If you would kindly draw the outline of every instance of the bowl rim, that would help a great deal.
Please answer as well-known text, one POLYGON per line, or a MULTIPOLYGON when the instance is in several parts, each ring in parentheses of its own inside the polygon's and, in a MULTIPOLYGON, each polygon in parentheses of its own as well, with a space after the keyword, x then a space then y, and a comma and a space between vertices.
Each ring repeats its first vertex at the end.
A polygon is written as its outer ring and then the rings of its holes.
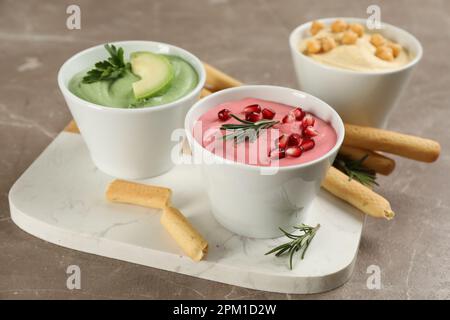
POLYGON ((385 22, 381 22, 380 34, 387 27, 399 34, 403 34, 410 37, 417 49, 417 53, 412 60, 405 65, 397 69, 377 71, 361 71, 349 70, 326 65, 318 62, 310 58, 298 50, 298 40, 296 38, 298 34, 310 26, 313 21, 320 21, 326 23, 339 19, 352 22, 357 22, 365 24, 368 19, 355 17, 329 17, 325 18, 321 18, 306 22, 298 26, 292 30, 289 36, 289 44, 293 55, 296 55, 305 61, 323 69, 330 71, 340 72, 344 74, 350 74, 364 76, 391 74, 400 72, 413 67, 422 59, 423 53, 423 48, 420 41, 412 34, 404 29, 385 22))
MULTIPOLYGON (((205 97, 196 102, 187 113, 185 119, 185 132, 190 143, 195 145, 195 148, 199 148, 210 155, 212 155, 214 159, 219 159, 219 163, 227 164, 236 167, 252 171, 264 169, 276 168, 280 171, 289 171, 303 168, 307 168, 328 158, 333 154, 336 153, 341 146, 343 142, 345 134, 345 127, 343 121, 335 109, 322 100, 312 95, 302 91, 288 87, 269 85, 244 85, 242 86, 230 88, 219 91, 205 97), (337 121, 338 130, 334 128, 337 138, 335 145, 327 152, 318 158, 311 161, 299 164, 286 166, 279 166, 275 167, 269 166, 263 166, 246 164, 221 157, 213 153, 206 149, 194 138, 190 129, 192 121, 192 126, 197 119, 192 119, 195 110, 215 97, 221 95, 226 95, 231 94, 234 92, 244 92, 251 89, 254 89, 262 91, 272 90, 276 90, 294 93, 304 96, 330 111, 332 115, 337 121), (339 137, 339 131, 343 133, 339 137)), ((265 98, 255 97, 258 99, 263 99, 265 98)))
POLYGON ((59 69, 57 77, 58 85, 64 96, 68 96, 77 102, 85 105, 96 110, 103 111, 121 113, 138 113, 153 112, 178 106, 181 103, 188 101, 197 95, 199 95, 206 81, 206 72, 203 64, 199 58, 190 52, 184 49, 164 42, 141 40, 125 40, 121 41, 113 41, 100 44, 82 50, 68 58, 59 69), (117 46, 146 44, 167 46, 178 53, 182 53, 190 58, 196 65, 189 61, 188 61, 196 71, 198 76, 198 82, 195 88, 186 95, 174 101, 156 106, 135 108, 123 108, 106 106, 90 102, 79 97, 72 93, 64 82, 63 78, 65 70, 70 63, 82 56, 93 51, 102 49, 105 44, 112 44, 117 46))

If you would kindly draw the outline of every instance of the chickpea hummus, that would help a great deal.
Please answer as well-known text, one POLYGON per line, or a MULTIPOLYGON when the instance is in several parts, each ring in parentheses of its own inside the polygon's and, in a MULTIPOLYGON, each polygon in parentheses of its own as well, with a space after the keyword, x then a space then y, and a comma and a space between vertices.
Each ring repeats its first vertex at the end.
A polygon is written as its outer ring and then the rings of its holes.
POLYGON ((409 53, 399 45, 388 40, 377 34, 367 34, 362 31, 357 35, 350 30, 351 27, 345 27, 337 32, 331 27, 322 26, 319 30, 311 29, 312 36, 306 38, 301 41, 299 49, 300 51, 319 63, 329 66, 348 70, 366 72, 380 72, 388 70, 394 70, 402 67, 409 63, 412 59, 409 53), (311 45, 322 43, 322 49, 319 48, 311 49, 311 45), (379 40, 380 37, 383 43, 380 45, 374 40, 379 40), (352 37, 352 34, 355 38, 349 41, 347 37, 352 37), (325 44, 324 40, 328 41, 325 44), (329 45, 330 41, 332 45, 329 45))

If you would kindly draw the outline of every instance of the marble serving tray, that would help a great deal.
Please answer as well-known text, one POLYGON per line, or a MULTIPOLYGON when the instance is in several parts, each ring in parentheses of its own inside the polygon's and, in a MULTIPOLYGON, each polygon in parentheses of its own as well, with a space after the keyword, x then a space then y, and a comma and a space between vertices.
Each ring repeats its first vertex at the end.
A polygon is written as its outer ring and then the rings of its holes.
POLYGON ((211 214, 199 169, 195 165, 181 164, 162 176, 142 181, 146 183, 166 186, 173 189, 173 202, 209 242, 209 253, 206 260, 197 263, 184 256, 181 251, 159 223, 159 211, 130 205, 109 203, 105 198, 104 193, 107 185, 113 178, 99 171, 92 163, 81 135, 63 131, 35 161, 17 181, 9 192, 9 200, 12 220, 23 230, 37 237, 58 245, 85 252, 197 277, 258 290, 287 293, 314 293, 330 290, 344 284, 351 276, 357 254, 364 218, 360 212, 324 191, 319 194, 306 217, 305 223, 313 225, 320 223, 321 227, 311 244, 304 260, 296 260, 294 270, 289 270, 287 258, 278 258, 263 254, 286 239, 261 240, 241 237, 230 232, 217 223, 211 214))

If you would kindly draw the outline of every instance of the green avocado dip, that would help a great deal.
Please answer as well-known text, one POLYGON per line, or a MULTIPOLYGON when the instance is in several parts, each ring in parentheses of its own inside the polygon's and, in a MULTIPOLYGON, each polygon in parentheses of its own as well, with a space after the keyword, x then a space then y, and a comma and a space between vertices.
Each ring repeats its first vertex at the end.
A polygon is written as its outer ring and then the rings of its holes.
POLYGON ((180 57, 168 55, 160 55, 145 51, 132 53, 130 63, 124 63, 122 47, 117 50, 114 46, 105 47, 112 56, 108 60, 97 63, 94 69, 76 74, 69 82, 69 90, 80 98, 93 103, 105 106, 119 108, 135 108, 156 106, 172 102, 181 98, 191 92, 198 85, 198 75, 192 66, 180 57))

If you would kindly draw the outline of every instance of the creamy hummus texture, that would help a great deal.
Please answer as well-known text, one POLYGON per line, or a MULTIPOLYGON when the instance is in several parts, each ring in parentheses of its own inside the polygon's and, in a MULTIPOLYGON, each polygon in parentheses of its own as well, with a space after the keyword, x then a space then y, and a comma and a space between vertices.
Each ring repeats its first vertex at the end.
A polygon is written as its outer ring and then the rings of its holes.
POLYGON ((343 36, 343 32, 335 33, 331 32, 330 28, 324 28, 313 36, 306 38, 301 41, 299 50, 307 55, 314 60, 325 65, 348 70, 366 72, 380 72, 388 70, 394 70, 402 67, 410 62, 412 58, 408 52, 402 48, 396 58, 392 61, 386 61, 376 56, 375 53, 377 49, 370 41, 371 35, 365 34, 356 40, 355 44, 340 44, 328 52, 312 54, 307 54, 306 49, 308 41, 315 39, 320 39, 326 37, 331 37, 335 39, 336 43, 340 43, 343 36))

